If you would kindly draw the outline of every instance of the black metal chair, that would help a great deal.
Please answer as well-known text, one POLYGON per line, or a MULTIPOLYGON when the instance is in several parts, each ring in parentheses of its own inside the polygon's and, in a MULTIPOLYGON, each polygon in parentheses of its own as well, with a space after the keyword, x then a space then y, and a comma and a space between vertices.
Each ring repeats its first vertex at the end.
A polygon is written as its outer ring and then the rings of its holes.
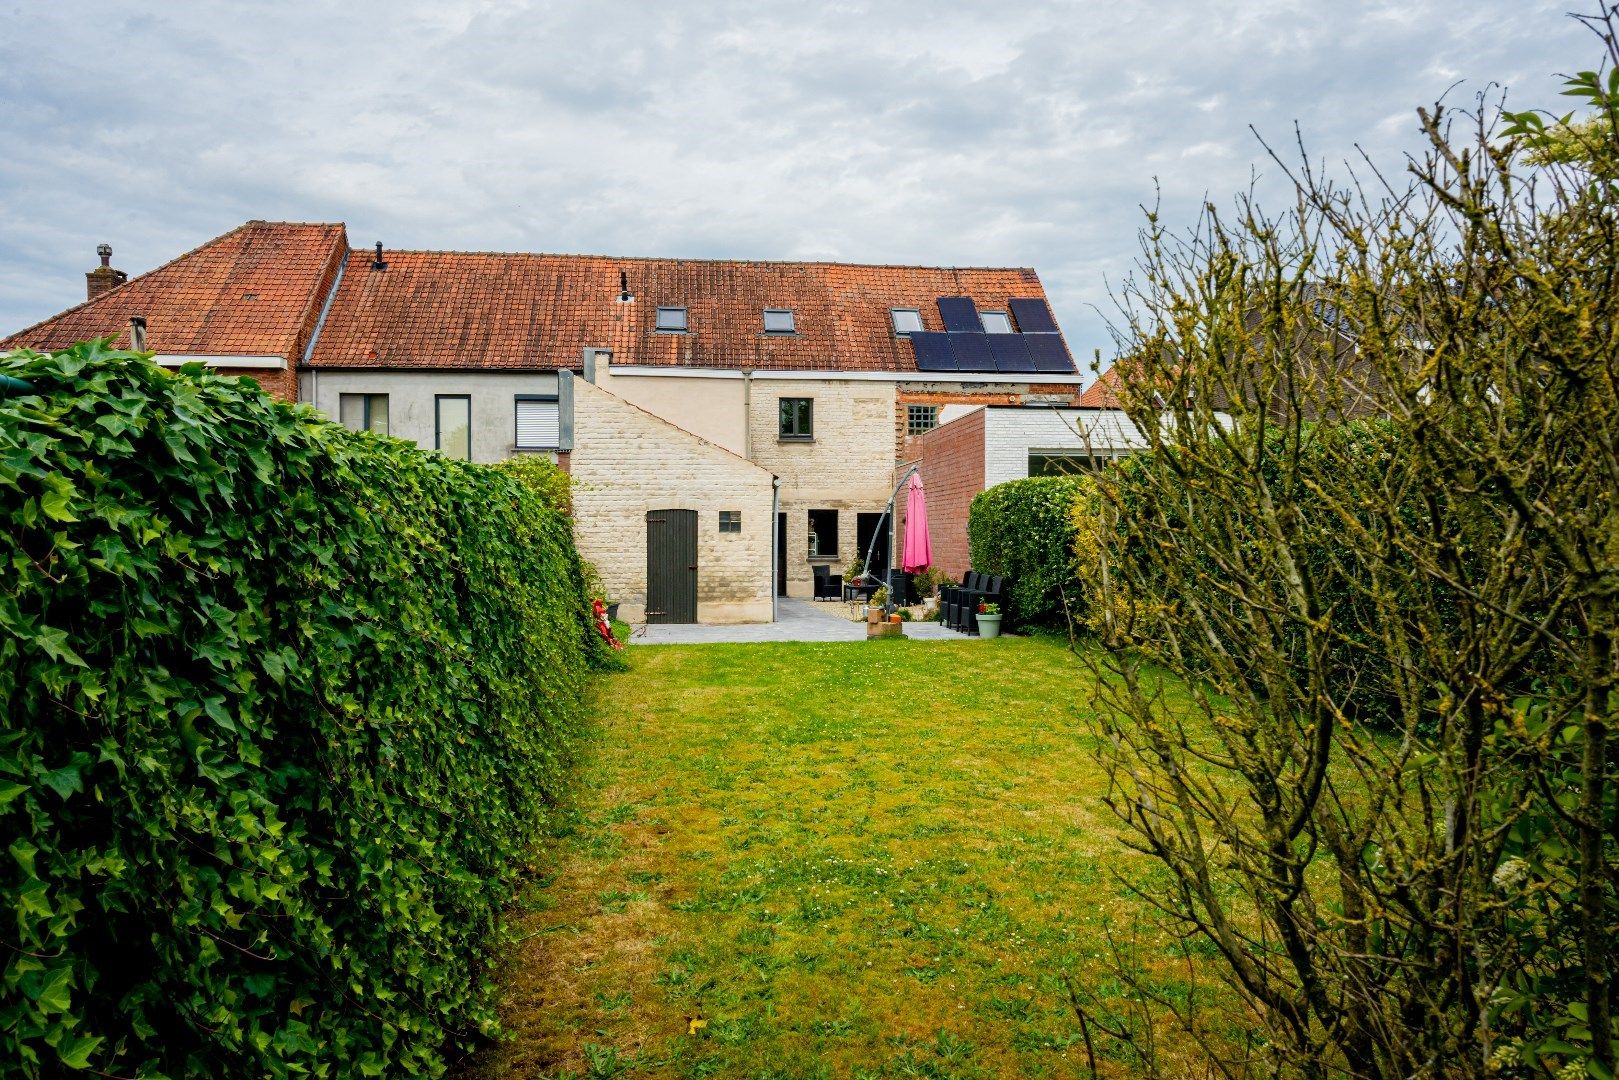
POLYGON ((950 598, 947 613, 947 626, 959 632, 966 632, 968 617, 968 609, 971 605, 974 588, 978 575, 971 570, 964 574, 960 585, 950 587, 950 598))
POLYGON ((814 576, 814 590, 812 596, 813 600, 839 600, 843 599, 842 576, 831 574, 828 567, 821 565, 816 565, 811 568, 814 576))

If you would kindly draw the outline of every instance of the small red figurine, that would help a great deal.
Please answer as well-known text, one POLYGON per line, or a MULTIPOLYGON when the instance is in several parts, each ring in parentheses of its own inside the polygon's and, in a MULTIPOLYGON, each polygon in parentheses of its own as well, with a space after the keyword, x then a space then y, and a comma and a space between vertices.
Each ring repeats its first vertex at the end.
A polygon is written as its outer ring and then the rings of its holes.
POLYGON ((613 634, 605 606, 600 598, 595 598, 592 603, 595 626, 597 630, 613 649, 617 650, 622 649, 622 645, 613 634))

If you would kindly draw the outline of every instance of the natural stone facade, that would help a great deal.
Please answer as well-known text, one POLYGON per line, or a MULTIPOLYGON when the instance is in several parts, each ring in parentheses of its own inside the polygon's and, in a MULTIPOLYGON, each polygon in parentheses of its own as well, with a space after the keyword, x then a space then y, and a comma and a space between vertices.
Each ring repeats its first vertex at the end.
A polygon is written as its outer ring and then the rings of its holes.
POLYGON ((575 539, 581 554, 598 568, 610 598, 621 602, 620 617, 633 623, 644 621, 647 589, 647 513, 654 510, 682 509, 698 512, 698 621, 706 623, 769 622, 772 618, 772 476, 768 471, 583 381, 575 379, 573 405, 574 442, 568 461, 574 482, 575 539), (741 532, 721 534, 717 520, 721 510, 741 512, 741 532))
POLYGON ((892 436, 895 389, 890 382, 755 378, 750 407, 750 442, 754 462, 781 478, 780 509, 786 524, 787 594, 804 598, 813 595, 813 565, 822 564, 838 575, 857 553, 858 513, 881 513, 891 493, 894 462, 892 436), (806 441, 781 439, 779 421, 781 398, 810 398, 813 402, 813 438, 806 441), (836 555, 809 556, 809 511, 830 509, 838 514, 836 555))

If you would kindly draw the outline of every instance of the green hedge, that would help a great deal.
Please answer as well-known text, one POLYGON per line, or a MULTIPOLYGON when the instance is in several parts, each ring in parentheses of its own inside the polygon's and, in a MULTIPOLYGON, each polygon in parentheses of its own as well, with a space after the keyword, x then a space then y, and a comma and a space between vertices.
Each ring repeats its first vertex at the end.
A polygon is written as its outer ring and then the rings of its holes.
POLYGON ((0 357, 0 372, 31 381, 30 396, 0 398, 0 513, 7 578, 0 592, 0 823, 10 854, 0 859, 0 893, 7 913, 0 1012, 0 1071, 39 1075, 82 1066, 117 1075, 437 1075, 446 1052, 494 1028, 489 966, 499 924, 560 783, 589 667, 599 662, 568 522, 516 477, 326 423, 310 410, 272 402, 251 382, 183 368, 178 376, 95 342, 61 354, 0 357))
POLYGON ((1031 477, 999 484, 975 496, 969 514, 969 551, 973 570, 1011 578, 1010 617, 1019 625, 1067 626, 1069 618, 1078 618, 1082 598, 1075 582, 1073 506, 1092 481, 1087 476, 1031 477))

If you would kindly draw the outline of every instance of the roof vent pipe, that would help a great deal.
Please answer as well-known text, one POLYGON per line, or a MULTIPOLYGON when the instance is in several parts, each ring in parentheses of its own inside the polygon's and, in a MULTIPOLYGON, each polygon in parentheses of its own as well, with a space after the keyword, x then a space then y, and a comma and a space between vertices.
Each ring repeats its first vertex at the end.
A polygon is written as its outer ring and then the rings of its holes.
POLYGON ((112 248, 107 243, 102 243, 97 245, 96 251, 101 261, 102 268, 110 268, 110 260, 112 253, 112 248))
POLYGON ((630 302, 633 298, 628 288, 627 273, 622 268, 620 271, 620 293, 618 299, 622 302, 630 302))
POLYGON ((131 350, 137 352, 146 352, 146 319, 142 316, 137 315, 130 318, 130 330, 131 350))
POLYGON ((374 270, 378 271, 387 269, 388 264, 383 258, 383 243, 379 241, 375 243, 376 255, 371 267, 374 270))

